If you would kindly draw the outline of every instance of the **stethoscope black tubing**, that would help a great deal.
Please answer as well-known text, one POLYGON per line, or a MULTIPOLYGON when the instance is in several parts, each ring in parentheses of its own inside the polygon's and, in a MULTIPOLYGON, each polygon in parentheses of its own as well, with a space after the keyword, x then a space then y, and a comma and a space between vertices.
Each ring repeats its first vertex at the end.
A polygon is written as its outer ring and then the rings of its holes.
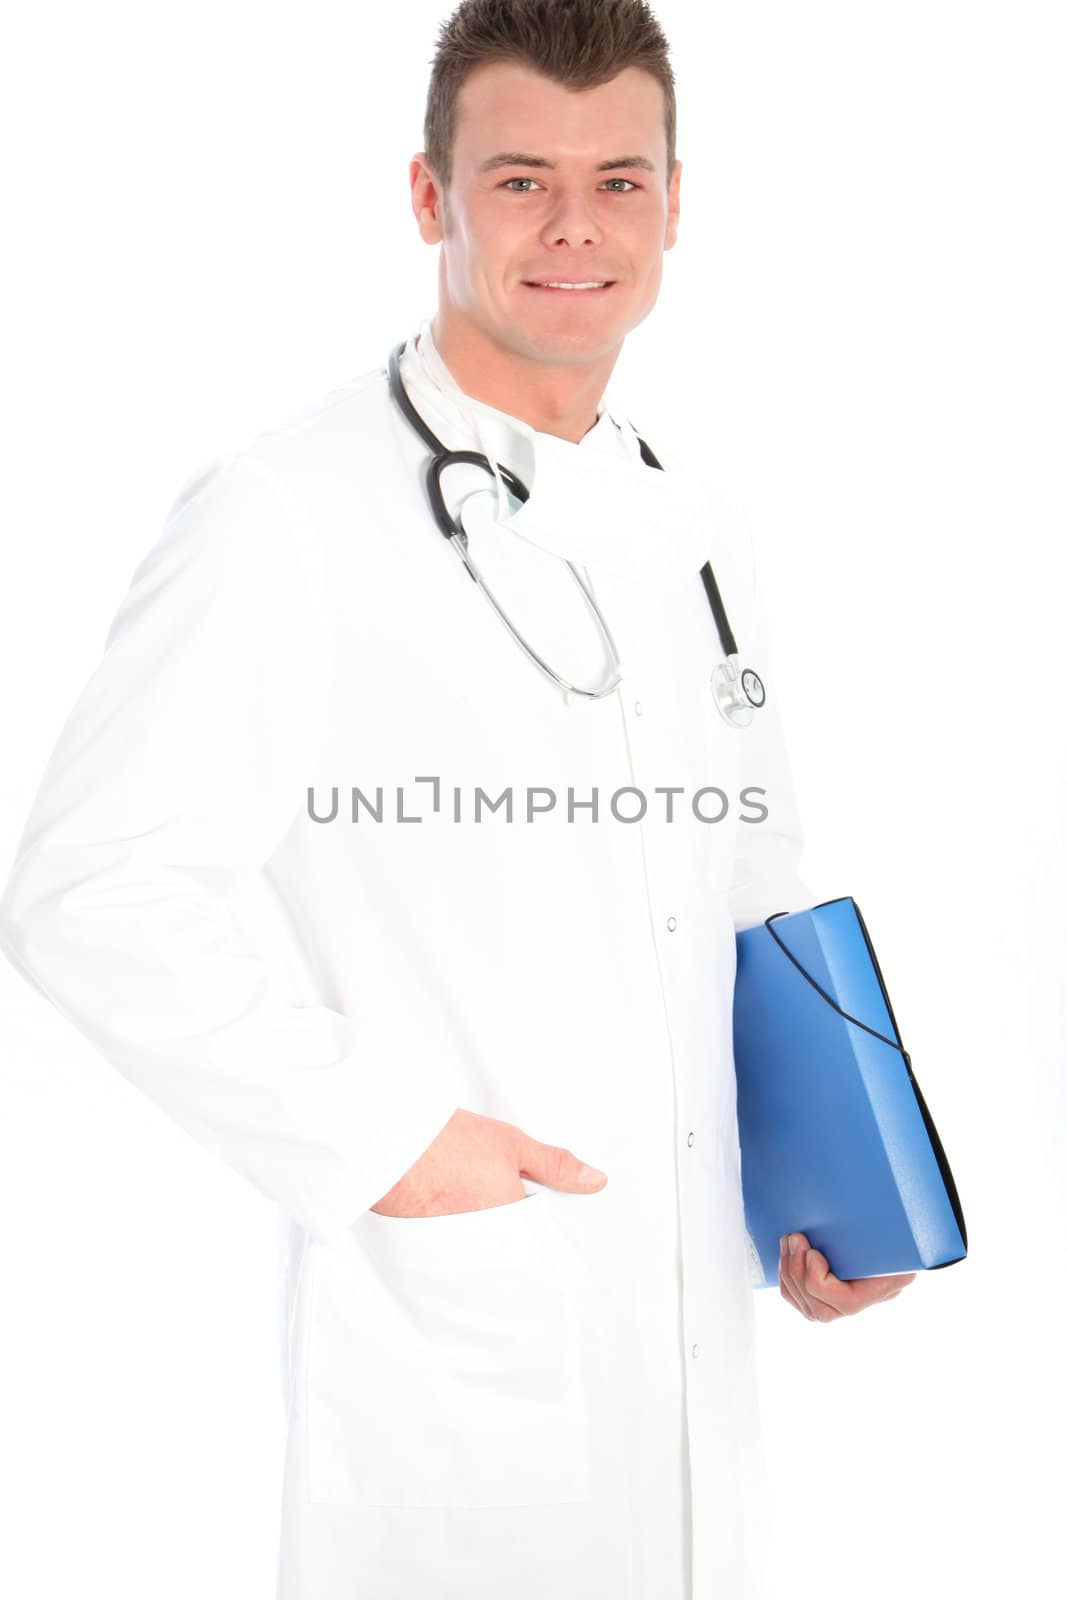
MULTIPOLYGON (((399 358, 406 345, 406 339, 396 345, 389 355, 388 372, 391 393, 403 414, 434 455, 428 467, 427 486, 438 527, 446 537, 463 536, 462 531, 448 512, 440 482, 442 471, 449 465, 466 462, 477 465, 492 473, 493 467, 484 453, 473 451, 449 451, 434 433, 410 399, 399 372, 399 358)), ((724 655, 729 657, 738 655, 737 645, 711 564, 708 559, 700 571, 724 655)), ((529 490, 508 467, 496 463, 505 482, 522 504, 529 499, 529 490)), ((641 457, 647 465, 663 471, 662 465, 644 439, 637 434, 641 457)))

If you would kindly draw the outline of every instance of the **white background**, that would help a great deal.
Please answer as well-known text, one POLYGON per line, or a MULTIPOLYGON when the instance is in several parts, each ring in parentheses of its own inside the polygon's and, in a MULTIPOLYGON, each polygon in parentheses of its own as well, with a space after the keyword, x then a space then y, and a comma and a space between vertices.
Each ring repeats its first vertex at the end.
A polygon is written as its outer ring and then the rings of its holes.
MULTIPOLYGON (((1064 1095, 1064 760, 1065 70, 1059 5, 917 2, 664 4, 678 82, 682 217, 658 307, 629 340, 613 376, 647 439, 688 451, 748 509, 757 536, 781 696, 808 841, 803 873, 820 898, 851 892, 865 911, 917 1076, 944 1141, 966 1214, 972 1254, 857 1318, 809 1325, 772 1290, 757 1294, 763 1401, 782 1596, 1050 1595, 1062 1579, 1064 1095)), ((406 187, 442 5, 182 3, 23 6, 7 26, 2 72, 4 545, 0 637, 4 756, 0 786, 0 849, 7 864, 62 721, 99 657, 109 621, 180 485, 199 465, 384 359, 434 306, 436 254, 418 239, 406 187)), ((272 1207, 134 1090, 4 963, 1 976, 3 1256, 0 1590, 22 1600, 52 1600, 104 1583, 112 1600, 257 1600, 272 1595, 283 1436, 272 1207)))

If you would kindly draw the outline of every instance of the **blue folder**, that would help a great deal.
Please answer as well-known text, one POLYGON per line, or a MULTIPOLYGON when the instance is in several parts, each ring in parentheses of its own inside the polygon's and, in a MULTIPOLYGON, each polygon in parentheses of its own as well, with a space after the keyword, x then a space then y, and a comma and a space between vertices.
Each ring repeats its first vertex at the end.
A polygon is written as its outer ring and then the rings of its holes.
POLYGON ((764 1287, 778 1286, 779 1237, 791 1231, 804 1233, 842 1280, 944 1267, 967 1256, 966 1229, 956 1187, 941 1143, 902 1044, 875 952, 857 904, 847 895, 800 911, 778 913, 738 934, 733 1020, 741 1167, 746 1226, 760 1258, 764 1287))

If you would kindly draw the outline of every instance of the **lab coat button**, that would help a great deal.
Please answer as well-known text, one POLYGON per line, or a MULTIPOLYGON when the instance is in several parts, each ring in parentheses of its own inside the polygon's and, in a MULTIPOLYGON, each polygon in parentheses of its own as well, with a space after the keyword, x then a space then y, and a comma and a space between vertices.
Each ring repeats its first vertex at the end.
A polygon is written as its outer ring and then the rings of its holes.
POLYGON ((667 918, 667 927, 669 931, 674 931, 677 925, 676 920, 673 916, 667 918))
POLYGON ((641 702, 635 700, 633 708, 635 715, 640 716, 643 710, 641 702))
POLYGON ((692 1146, 694 1142, 694 1134, 691 1130, 688 1135, 687 1142, 688 1146, 692 1146))
POLYGON ((697 1358, 700 1352, 700 1348, 699 1344, 694 1344, 692 1347, 692 1354, 693 1358, 697 1358))

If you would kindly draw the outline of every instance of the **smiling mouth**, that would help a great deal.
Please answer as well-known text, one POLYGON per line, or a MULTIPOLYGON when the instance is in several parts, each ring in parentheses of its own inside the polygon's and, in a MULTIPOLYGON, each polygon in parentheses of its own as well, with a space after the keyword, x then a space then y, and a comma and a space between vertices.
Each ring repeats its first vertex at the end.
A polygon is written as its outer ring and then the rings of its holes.
POLYGON ((586 280, 580 281, 558 280, 546 280, 532 281, 526 280, 523 285, 555 293, 593 294, 605 291, 614 285, 615 280, 586 280))

